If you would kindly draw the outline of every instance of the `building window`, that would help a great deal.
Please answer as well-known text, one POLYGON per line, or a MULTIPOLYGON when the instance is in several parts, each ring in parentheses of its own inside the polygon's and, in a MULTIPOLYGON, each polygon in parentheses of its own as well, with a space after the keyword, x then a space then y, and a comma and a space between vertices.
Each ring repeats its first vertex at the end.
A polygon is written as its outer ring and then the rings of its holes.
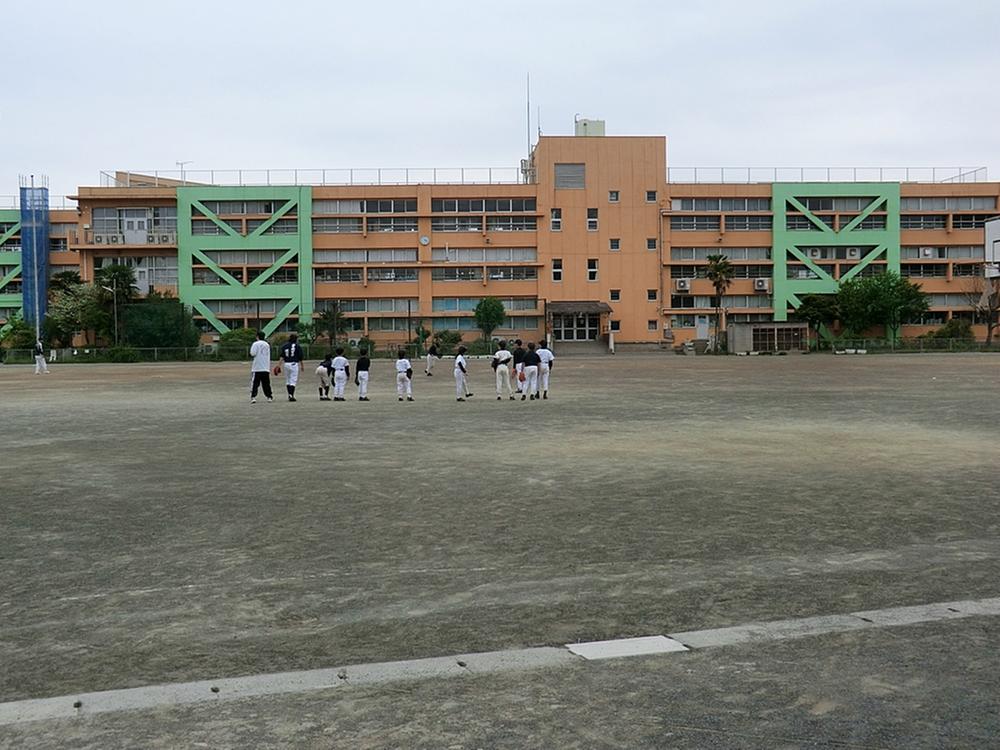
POLYGON ((616 320, 610 320, 610 329, 612 332, 616 332, 620 331, 620 321, 616 320))
POLYGON ((487 231, 535 231, 537 222, 535 217, 519 216, 489 216, 487 219, 487 231))
POLYGON ((657 191, 653 190, 647 190, 645 194, 645 198, 646 202, 651 203, 655 203, 657 199, 657 191))
POLYGON ((608 195, 608 199, 609 203, 618 203, 620 199, 620 192, 617 190, 610 190, 608 195))
POLYGON ((647 238, 646 243, 647 250, 653 251, 657 250, 658 244, 656 238, 647 238))
POLYGON ((598 280, 598 259, 588 259, 587 264, 587 277, 588 281, 593 282, 598 280))
POLYGON ((434 268, 431 272, 431 278, 435 281, 481 281, 483 277, 482 267, 447 267, 445 268, 434 268))
POLYGON ((501 267, 487 267, 487 280, 508 281, 538 280, 538 269, 534 267, 505 266, 501 267))
POLYGON ((598 231, 598 208, 587 208, 587 231, 598 231))
POLYGON ((718 231, 720 227, 720 217, 716 215, 696 215, 692 216, 671 216, 671 229, 674 231, 718 231))
POLYGON ((449 216, 445 217, 432 217, 432 231, 437 232, 449 232, 482 231, 482 218, 475 216, 449 216))
POLYGON ((561 231, 562 213, 560 208, 552 208, 550 211, 550 231, 561 231))
POLYGON ((562 259, 552 259, 552 282, 561 282, 562 280, 563 270, 562 259))
POLYGON ((556 189, 584 189, 585 185, 585 164, 581 163, 556 163, 554 166, 554 181, 556 189))
POLYGON ((649 331, 653 331, 657 330, 658 326, 658 320, 647 320, 647 328, 649 331))
POLYGON ((620 238, 610 238, 609 241, 609 250, 614 252, 615 251, 620 251, 620 238))
POLYGON ((725 226, 728 231, 769 231, 772 227, 772 216, 750 215, 725 216, 725 218, 725 226))
POLYGON ((658 291, 655 289, 647 289, 647 301, 656 301, 658 296, 658 291))
POLYGON ((621 289, 610 289, 610 301, 620 301, 621 297, 621 289))

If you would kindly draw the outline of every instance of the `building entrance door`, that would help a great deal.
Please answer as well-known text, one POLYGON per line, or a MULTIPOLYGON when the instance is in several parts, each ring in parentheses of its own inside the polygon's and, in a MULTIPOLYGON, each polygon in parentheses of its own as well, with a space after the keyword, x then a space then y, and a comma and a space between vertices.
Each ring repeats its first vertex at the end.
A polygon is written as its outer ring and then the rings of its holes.
POLYGON ((600 333, 600 314, 553 314, 552 319, 552 336, 555 341, 596 341, 600 333))

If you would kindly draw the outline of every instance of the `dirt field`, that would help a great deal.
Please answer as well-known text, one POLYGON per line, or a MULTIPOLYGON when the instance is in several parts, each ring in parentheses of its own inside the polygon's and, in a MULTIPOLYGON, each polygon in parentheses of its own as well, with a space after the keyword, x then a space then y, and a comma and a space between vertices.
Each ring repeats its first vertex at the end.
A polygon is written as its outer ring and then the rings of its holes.
MULTIPOLYGON (((375 361, 370 402, 320 403, 308 377, 298 400, 248 404, 248 365, 54 365, 52 375, 35 377, 28 367, 0 366, 0 422, 3 464, 0 566, 0 701, 199 679, 678 631, 925 602, 1000 595, 1000 356, 970 355, 727 357, 624 356, 557 360, 548 402, 496 402, 486 362, 472 363, 473 399, 456 404, 449 362, 440 362, 432 379, 415 374, 415 403, 396 402, 390 362, 375 361)), ((268 746, 463 747, 698 747, 911 746, 975 746, 1000 729, 995 701, 984 711, 983 694, 996 696, 999 625, 987 620, 796 643, 778 667, 761 648, 732 649, 657 672, 655 659, 615 667, 609 684, 597 689, 585 673, 503 680, 441 686, 331 698, 294 699, 213 714, 134 716, 90 724, 0 727, 0 747, 130 745, 171 747, 181 735, 224 747, 253 716, 270 714, 268 746), (904 686, 881 693, 850 692, 847 675, 904 686), (767 662, 767 678, 725 672, 730 660, 767 662), (746 700, 723 700, 712 685, 713 674, 746 700), (840 694, 827 712, 797 698, 840 694), (662 716, 667 704, 687 729, 677 735, 662 716), (575 703, 576 723, 546 705, 575 703), (451 710, 465 711, 464 731, 447 724, 451 710), (513 720, 525 700, 536 700, 525 723, 513 720)))

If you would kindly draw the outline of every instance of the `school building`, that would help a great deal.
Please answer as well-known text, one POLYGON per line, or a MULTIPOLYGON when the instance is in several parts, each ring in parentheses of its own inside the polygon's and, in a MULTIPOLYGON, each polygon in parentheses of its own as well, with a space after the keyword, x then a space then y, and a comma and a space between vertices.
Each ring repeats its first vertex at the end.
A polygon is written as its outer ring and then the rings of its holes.
POLYGON ((892 270, 917 281, 930 296, 930 313, 905 325, 903 336, 922 334, 954 318, 973 318, 969 299, 998 260, 998 243, 986 243, 986 223, 999 214, 1000 183, 986 181, 985 169, 667 169, 667 138, 605 136, 600 121, 579 121, 575 136, 540 136, 529 158, 513 169, 409 169, 103 173, 100 186, 87 186, 41 210, 38 190, 0 210, 0 322, 15 314, 44 314, 46 279, 29 277, 76 269, 88 281, 101 266, 122 263, 135 268, 140 291, 167 290, 191 307, 208 341, 232 327, 261 327, 268 333, 292 330, 296 323, 335 303, 345 312, 351 338, 366 336, 381 344, 405 341, 417 324, 479 336, 471 312, 485 295, 501 298, 509 315, 495 337, 549 338, 564 348, 661 347, 711 335, 717 304, 705 270, 708 255, 725 254, 736 267, 736 277, 721 302, 725 325, 750 324, 758 349, 798 347, 802 328, 791 321, 802 294, 834 291, 842 280, 892 270))

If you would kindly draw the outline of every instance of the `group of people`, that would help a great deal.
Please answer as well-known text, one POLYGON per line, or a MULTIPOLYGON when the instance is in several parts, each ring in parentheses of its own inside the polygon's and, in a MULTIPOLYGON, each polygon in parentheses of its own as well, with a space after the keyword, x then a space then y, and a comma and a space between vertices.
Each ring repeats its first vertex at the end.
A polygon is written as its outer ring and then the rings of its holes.
MULTIPOLYGON (((549 378, 555 356, 543 340, 537 345, 530 341, 526 347, 517 339, 513 350, 508 350, 507 342, 501 341, 491 363, 495 375, 497 400, 502 400, 505 394, 512 401, 520 394, 522 400, 548 399, 549 378)), ((284 373, 288 400, 295 403, 297 385, 304 363, 304 353, 295 333, 281 347, 279 362, 272 368, 270 359, 271 349, 261 330, 250 348, 251 366, 251 404, 255 404, 260 391, 268 402, 273 400, 270 376, 284 373)), ((345 388, 351 377, 351 365, 341 346, 332 354, 328 354, 315 370, 320 401, 346 401, 345 388)), ((395 364, 397 399, 401 401, 414 401, 412 389, 413 368, 404 350, 399 350, 395 364)), ((463 402, 474 395, 470 389, 466 346, 459 346, 454 362, 454 374, 457 402, 463 402)), ((366 349, 361 349, 354 367, 354 384, 358 389, 358 401, 369 401, 368 393, 371 365, 371 360, 366 349)), ((433 345, 428 351, 425 374, 431 377, 434 361, 441 358, 433 345)))

